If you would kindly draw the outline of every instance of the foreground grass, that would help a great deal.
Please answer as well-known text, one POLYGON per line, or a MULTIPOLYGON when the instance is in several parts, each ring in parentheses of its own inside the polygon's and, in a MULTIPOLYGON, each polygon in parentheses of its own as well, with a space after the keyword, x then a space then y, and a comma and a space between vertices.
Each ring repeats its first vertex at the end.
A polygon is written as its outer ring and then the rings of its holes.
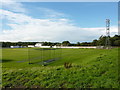
POLYGON ((110 69, 115 68, 115 66, 111 64, 107 64, 111 62, 106 62, 105 64, 109 65, 103 68, 103 65, 97 64, 90 66, 83 66, 75 65, 72 67, 68 69, 65 69, 65 68, 61 66, 55 67, 49 67, 41 68, 35 67, 31 69, 20 69, 18 70, 14 69, 9 71, 4 71, 3 76, 3 87, 32 87, 49 88, 118 88, 118 80, 117 75, 118 75, 117 71, 113 70, 110 69), (109 66, 109 70, 108 68, 109 66))
MULTIPOLYGON (((119 85, 118 80, 118 50, 116 47, 115 49, 107 50, 100 49, 102 50, 96 49, 64 49, 62 52, 63 57, 62 59, 49 64, 48 66, 43 66, 43 67, 37 64, 31 65, 26 64, 26 66, 25 67, 25 63, 21 63, 18 66, 16 62, 14 62, 15 60, 8 62, 3 63, 3 87, 26 87, 33 88, 31 87, 48 88, 118 88, 119 85), (72 63, 72 67, 67 69, 63 66, 64 62, 68 62, 72 63), (11 65, 12 64, 12 61, 15 65, 11 65), (11 68, 10 69, 10 64, 11 66, 11 68), (22 65, 24 66, 20 66, 20 65, 22 65)), ((17 59, 21 60, 21 59, 16 56, 17 59)), ((13 59, 13 57, 11 57, 9 58, 13 59)), ((19 52, 18 52, 16 53, 21 53, 19 52)), ((22 54, 20 55, 25 55, 23 54, 22 54)), ((8 58, 7 56, 6 59, 8 58)))

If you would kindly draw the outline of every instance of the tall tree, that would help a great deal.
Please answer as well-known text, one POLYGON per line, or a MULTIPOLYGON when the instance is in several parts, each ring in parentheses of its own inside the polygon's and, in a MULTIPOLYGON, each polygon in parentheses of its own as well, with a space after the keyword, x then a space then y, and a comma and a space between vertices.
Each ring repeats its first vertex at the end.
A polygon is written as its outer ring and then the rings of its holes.
POLYGON ((69 46, 70 44, 70 42, 68 41, 63 41, 62 44, 64 46, 69 46))
POLYGON ((91 46, 97 46, 98 44, 98 40, 96 39, 94 40, 93 40, 91 44, 93 45, 91 46))

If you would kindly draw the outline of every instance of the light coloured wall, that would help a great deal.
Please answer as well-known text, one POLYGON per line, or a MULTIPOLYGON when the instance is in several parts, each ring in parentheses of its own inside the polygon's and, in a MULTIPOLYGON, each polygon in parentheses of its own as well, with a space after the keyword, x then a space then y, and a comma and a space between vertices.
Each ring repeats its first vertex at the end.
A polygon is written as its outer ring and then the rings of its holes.
POLYGON ((50 48, 50 46, 41 46, 41 48, 50 48))
POLYGON ((95 46, 63 46, 59 47, 61 46, 57 46, 52 48, 98 48, 95 46))
POLYGON ((28 47, 36 47, 33 45, 28 45, 28 47))
POLYGON ((20 46, 10 46, 10 48, 20 48, 20 46))
MULTIPOLYGON (((95 46, 52 46, 52 48, 98 48, 95 46)), ((50 48, 50 46, 38 46, 41 48, 50 48)))

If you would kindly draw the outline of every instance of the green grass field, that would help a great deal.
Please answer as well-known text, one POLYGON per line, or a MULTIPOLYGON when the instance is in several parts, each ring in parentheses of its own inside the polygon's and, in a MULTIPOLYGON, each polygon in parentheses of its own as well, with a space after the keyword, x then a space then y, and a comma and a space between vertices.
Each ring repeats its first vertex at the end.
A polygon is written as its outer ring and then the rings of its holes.
POLYGON ((8 48, 6 49, 2 49, 3 56, 2 59, 2 80, 3 78, 2 86, 5 87, 12 87, 33 88, 31 87, 38 88, 36 87, 45 88, 117 88, 119 87, 118 78, 118 48, 114 48, 109 50, 105 49, 57 49, 53 50, 36 48, 16 48, 12 49, 8 48), (58 60, 51 62, 46 64, 46 66, 42 66, 41 62, 47 60, 55 59, 57 58, 58 60), (73 65, 69 68, 65 68, 64 65, 65 62, 71 63, 73 65), (27 64, 29 63, 29 60, 31 64, 27 64))

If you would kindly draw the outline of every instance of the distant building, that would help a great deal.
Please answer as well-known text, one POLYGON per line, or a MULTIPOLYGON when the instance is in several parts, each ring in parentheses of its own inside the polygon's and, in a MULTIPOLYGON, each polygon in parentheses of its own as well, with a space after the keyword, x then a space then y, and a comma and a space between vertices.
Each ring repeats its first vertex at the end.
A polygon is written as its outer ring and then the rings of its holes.
POLYGON ((35 47, 41 47, 43 43, 37 43, 36 42, 35 47))
POLYGON ((37 43, 36 42, 35 47, 46 48, 50 48, 50 46, 43 46, 43 43, 37 43))

